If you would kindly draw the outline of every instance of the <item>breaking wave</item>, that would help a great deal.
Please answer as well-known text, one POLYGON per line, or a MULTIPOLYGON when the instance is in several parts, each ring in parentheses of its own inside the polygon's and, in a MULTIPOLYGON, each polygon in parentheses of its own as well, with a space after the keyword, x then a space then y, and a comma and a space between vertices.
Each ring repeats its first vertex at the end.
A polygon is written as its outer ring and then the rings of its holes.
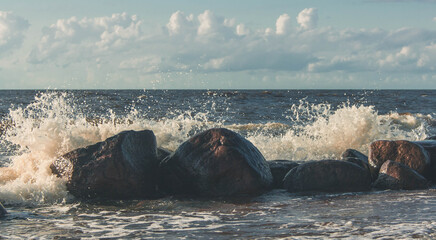
POLYGON ((338 158, 345 149, 352 148, 367 153, 368 144, 377 139, 397 139, 418 140, 427 137, 429 125, 434 119, 430 116, 415 114, 401 114, 394 112, 382 116, 371 106, 344 104, 337 107, 327 104, 311 104, 303 99, 297 104, 292 105, 290 109, 284 109, 283 113, 287 114, 287 122, 277 122, 257 123, 255 118, 251 124, 227 124, 224 120, 220 121, 212 110, 192 111, 174 111, 166 117, 157 118, 150 116, 147 110, 139 109, 133 105, 129 107, 127 112, 121 115, 110 109, 104 114, 93 116, 84 112, 88 106, 78 102, 73 93, 57 92, 39 93, 28 106, 11 108, 8 115, 1 120, 0 147, 3 156, 0 160, 0 197, 5 204, 35 204, 61 202, 69 198, 64 182, 52 175, 49 166, 57 157, 74 149, 96 143, 125 130, 136 130, 151 129, 155 134, 159 146, 172 150, 188 138, 204 130, 215 127, 226 127, 243 135, 255 145, 264 155, 267 160, 284 159, 303 161, 330 158, 338 158), (208 119, 218 119, 213 121, 208 119))

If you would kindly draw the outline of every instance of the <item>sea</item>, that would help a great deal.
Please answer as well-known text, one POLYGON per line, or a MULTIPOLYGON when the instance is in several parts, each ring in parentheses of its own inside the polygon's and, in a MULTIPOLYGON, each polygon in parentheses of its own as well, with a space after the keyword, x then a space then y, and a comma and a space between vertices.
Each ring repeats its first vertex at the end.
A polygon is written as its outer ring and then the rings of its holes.
POLYGON ((276 189, 259 196, 233 199, 207 199, 166 197, 158 199, 119 201, 78 200, 68 193, 64 181, 52 175, 49 166, 59 156, 72 150, 99 142, 122 131, 150 129, 156 134, 158 146, 174 151, 180 144, 201 131, 216 127, 224 127, 239 133, 254 144, 267 160, 293 160, 302 162, 326 159, 339 159, 342 152, 350 147, 368 155, 368 145, 375 140, 420 140, 436 135, 436 90, 146 90, 0 90, 0 200, 10 214, 0 220, 0 239, 282 239, 436 239, 436 188, 412 191, 380 191, 336 193, 289 193, 284 190, 276 189))

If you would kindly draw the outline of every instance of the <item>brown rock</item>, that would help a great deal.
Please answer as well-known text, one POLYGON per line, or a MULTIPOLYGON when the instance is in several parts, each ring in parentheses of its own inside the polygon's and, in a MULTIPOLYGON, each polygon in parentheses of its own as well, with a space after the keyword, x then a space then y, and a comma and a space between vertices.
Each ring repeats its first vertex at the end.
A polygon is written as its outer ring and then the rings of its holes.
POLYGON ((80 148, 66 154, 54 162, 51 166, 52 172, 59 177, 64 177, 67 181, 67 188, 75 197, 82 198, 128 199, 137 198, 149 198, 155 196, 157 167, 156 138, 152 131, 145 130, 143 131, 128 131, 122 132, 104 141, 84 148, 80 148))
POLYGON ((299 164, 293 161, 285 160, 274 160, 272 161, 267 161, 271 171, 273 178, 273 188, 283 188, 283 180, 286 174, 293 168, 299 165, 299 164))
POLYGON ((428 188, 428 181, 421 175, 412 169, 405 165, 401 163, 388 160, 381 166, 379 176, 375 183, 374 182, 374 187, 381 189, 391 189, 395 190, 402 189, 406 190, 423 189, 428 188))
POLYGON ((258 194, 270 188, 273 179, 270 170, 266 161, 262 155, 254 145, 240 135, 232 131, 222 128, 217 128, 205 131, 193 137, 179 146, 175 153, 162 161, 160 165, 160 182, 159 186, 162 191, 171 194, 186 194, 196 196, 229 196, 258 194))
POLYGON ((370 189, 371 179, 369 172, 354 163, 336 160, 321 160, 323 161, 318 161, 302 164, 292 169, 284 178, 284 187, 290 192, 319 191, 328 192, 366 191, 370 189))
POLYGON ((402 163, 406 165, 416 171, 422 175, 426 175, 429 170, 430 164, 430 160, 428 152, 420 145, 415 143, 403 140, 395 141, 391 141, 382 140, 371 143, 370 148, 369 161, 370 167, 373 172, 378 172, 380 168, 386 160, 390 160, 402 163))

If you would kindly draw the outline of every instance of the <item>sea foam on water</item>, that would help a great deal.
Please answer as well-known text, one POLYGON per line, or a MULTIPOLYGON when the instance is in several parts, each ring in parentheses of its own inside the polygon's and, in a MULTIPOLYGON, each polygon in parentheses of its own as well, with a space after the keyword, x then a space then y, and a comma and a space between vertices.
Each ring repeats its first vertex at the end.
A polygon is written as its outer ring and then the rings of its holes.
POLYGON ((7 204, 39 204, 61 202, 69 197, 63 180, 53 176, 49 167, 57 157, 77 148, 94 144, 125 130, 136 130, 151 129, 156 135, 158 146, 174 150, 184 141, 195 134, 213 127, 225 127, 240 133, 253 143, 267 159, 312 160, 330 158, 338 158, 345 149, 352 148, 367 153, 368 144, 377 139, 395 139, 418 140, 426 137, 426 122, 424 116, 391 114, 381 115, 371 106, 343 104, 334 109, 331 104, 311 104, 304 100, 284 112, 288 117, 288 123, 276 122, 258 123, 254 118, 250 124, 227 124, 223 121, 210 121, 210 116, 219 114, 207 108, 194 114, 190 111, 179 112, 156 120, 145 111, 132 105, 124 115, 117 115, 110 109, 102 116, 89 116, 83 110, 91 106, 77 103, 74 94, 61 92, 38 93, 33 102, 24 107, 11 108, 8 117, 2 121, 11 123, 0 139, 2 147, 6 146, 9 160, 8 166, 0 169, 0 199, 7 204))

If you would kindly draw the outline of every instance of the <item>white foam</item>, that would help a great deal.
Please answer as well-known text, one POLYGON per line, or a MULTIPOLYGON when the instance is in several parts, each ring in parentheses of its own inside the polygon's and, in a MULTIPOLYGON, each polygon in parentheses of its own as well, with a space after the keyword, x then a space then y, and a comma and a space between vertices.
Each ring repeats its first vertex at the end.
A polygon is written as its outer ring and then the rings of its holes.
MULTIPOLYGON (((248 139, 255 144, 268 159, 314 160, 332 158, 338 158, 343 151, 349 148, 355 149, 367 154, 369 145, 372 141, 380 139, 395 139, 418 140, 425 137, 425 131, 424 122, 416 123, 413 125, 407 124, 412 120, 408 119, 403 120, 390 117, 393 115, 380 115, 374 110, 373 106, 369 106, 344 104, 337 109, 332 109, 332 106, 328 104, 310 104, 303 101, 298 105, 292 106, 289 116, 290 124, 294 124, 292 127, 279 136, 270 135, 266 135, 261 132, 256 132, 250 135, 248 139), (405 125, 410 127, 405 129, 405 125)), ((418 117, 410 116, 410 118, 416 119, 418 117)))

